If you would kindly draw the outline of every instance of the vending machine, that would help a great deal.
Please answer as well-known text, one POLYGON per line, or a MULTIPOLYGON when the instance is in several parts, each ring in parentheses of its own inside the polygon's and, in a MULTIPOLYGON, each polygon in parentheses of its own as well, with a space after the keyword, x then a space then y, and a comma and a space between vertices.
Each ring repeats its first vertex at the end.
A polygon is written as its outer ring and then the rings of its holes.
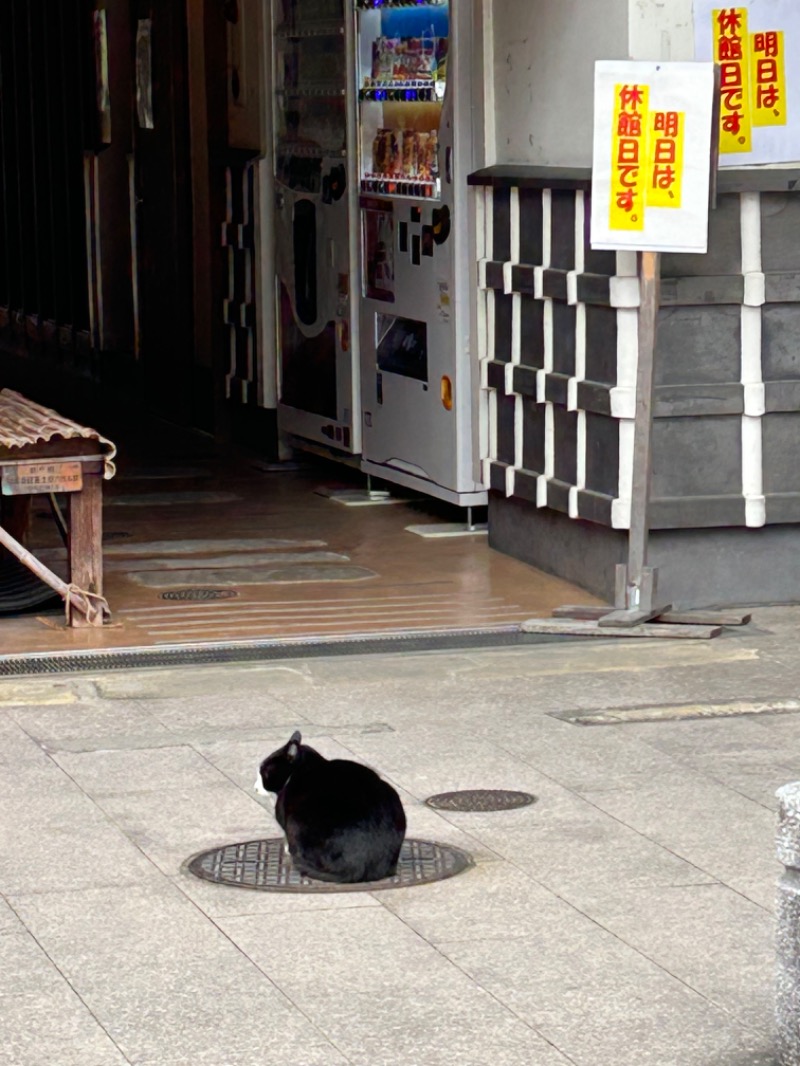
POLYGON ((470 334, 471 259, 466 177, 473 165, 470 69, 472 22, 471 4, 441 1, 355 0, 359 239, 361 259, 360 294, 360 350, 363 471, 464 507, 486 503, 477 457, 478 365, 470 334))
POLYGON ((343 453, 361 453, 361 423, 359 398, 357 290, 358 238, 357 182, 355 177, 354 34, 350 0, 273 0, 274 160, 277 349, 279 389, 278 424, 281 431, 303 440, 321 443, 343 453))

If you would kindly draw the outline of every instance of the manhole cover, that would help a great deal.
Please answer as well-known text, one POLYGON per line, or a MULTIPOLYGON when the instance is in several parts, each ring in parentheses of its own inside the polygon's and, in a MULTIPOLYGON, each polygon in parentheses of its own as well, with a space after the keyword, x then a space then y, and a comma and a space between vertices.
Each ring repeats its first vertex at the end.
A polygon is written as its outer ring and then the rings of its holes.
POLYGON ((424 802, 430 807, 441 810, 472 812, 483 812, 513 809, 526 806, 535 802, 535 797, 527 792, 504 790, 473 789, 459 791, 447 792, 430 797, 424 802))
POLYGON ((403 844, 396 874, 380 881, 352 884, 338 884, 313 880, 300 875, 284 850, 284 837, 232 844, 199 854, 187 862, 187 869, 197 877, 212 882, 265 891, 288 892, 323 892, 368 891, 419 885, 446 879, 464 871, 474 864, 470 856, 459 848, 422 840, 406 839, 403 844))
POLYGON ((239 595, 237 591, 230 589, 200 588, 189 588, 168 591, 160 594, 160 599, 171 601, 204 601, 228 599, 234 598, 239 595))

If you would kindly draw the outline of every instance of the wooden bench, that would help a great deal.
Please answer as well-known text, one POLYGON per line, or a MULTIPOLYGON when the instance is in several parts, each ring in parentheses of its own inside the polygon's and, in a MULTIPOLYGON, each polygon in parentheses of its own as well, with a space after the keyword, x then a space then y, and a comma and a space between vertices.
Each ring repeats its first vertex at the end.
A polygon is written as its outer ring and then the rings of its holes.
POLYGON ((65 602, 68 623, 74 626, 101 625, 110 612, 103 596, 102 523, 102 481, 114 476, 116 447, 96 431, 73 422, 9 389, 0 391, 0 476, 2 480, 2 511, 0 515, 0 542, 30 569, 60 593, 65 602), (25 549, 30 519, 30 503, 34 494, 67 492, 69 502, 68 517, 68 582, 62 581, 25 549))

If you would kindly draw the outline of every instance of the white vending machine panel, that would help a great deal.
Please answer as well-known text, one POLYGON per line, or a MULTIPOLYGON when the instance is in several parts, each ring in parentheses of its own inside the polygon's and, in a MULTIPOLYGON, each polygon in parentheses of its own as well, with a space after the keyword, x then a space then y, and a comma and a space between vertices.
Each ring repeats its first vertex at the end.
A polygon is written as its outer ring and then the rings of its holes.
POLYGON ((478 360, 470 335, 470 242, 466 178, 473 160, 469 74, 472 22, 468 4, 410 3, 405 0, 356 0, 356 32, 358 116, 358 164, 361 270, 360 321, 363 470, 465 507, 485 503, 486 494, 480 479, 477 445, 478 360))
POLYGON ((348 0, 273 0, 275 106, 274 111, 276 298, 279 392, 279 426, 281 431, 349 453, 361 452, 358 359, 358 320, 353 313, 357 296, 354 267, 358 249, 356 236, 357 198, 350 147, 354 136, 353 93, 353 29, 348 0))

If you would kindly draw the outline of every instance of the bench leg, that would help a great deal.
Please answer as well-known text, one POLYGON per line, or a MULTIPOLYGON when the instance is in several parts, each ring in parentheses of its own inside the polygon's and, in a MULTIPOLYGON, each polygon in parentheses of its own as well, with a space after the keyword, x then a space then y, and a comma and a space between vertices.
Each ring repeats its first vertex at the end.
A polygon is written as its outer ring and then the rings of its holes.
MULTIPOLYGON (((84 468, 83 489, 69 494, 69 561, 70 581, 84 591, 102 595, 102 474, 88 473, 84 468)), ((73 614, 73 627, 84 627, 91 624, 103 625, 102 613, 94 623, 90 623, 76 610, 73 614)))

